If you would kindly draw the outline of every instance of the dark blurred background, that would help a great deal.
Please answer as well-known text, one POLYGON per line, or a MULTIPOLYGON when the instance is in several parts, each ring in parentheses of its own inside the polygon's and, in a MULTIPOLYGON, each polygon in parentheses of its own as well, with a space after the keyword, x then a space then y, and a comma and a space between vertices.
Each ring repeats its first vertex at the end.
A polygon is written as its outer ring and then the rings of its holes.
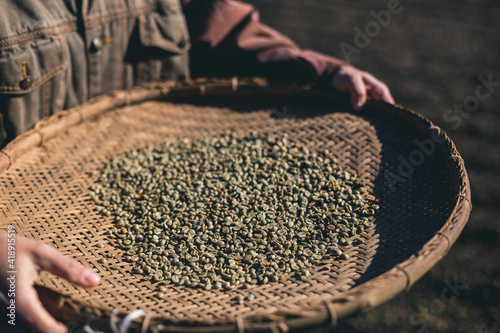
POLYGON ((500 164, 500 1, 486 0, 442 1, 422 0, 402 0, 386 26, 377 31, 371 21, 375 20, 370 11, 387 10, 389 4, 398 4, 393 0, 350 1, 346 0, 271 0, 245 0, 260 9, 262 21, 289 36, 301 46, 346 59, 342 46, 346 49, 352 46, 359 50, 348 55, 352 64, 373 74, 388 84, 397 103, 421 113, 446 131, 455 142, 466 163, 472 186, 473 212, 465 229, 446 257, 409 290, 373 310, 350 317, 331 330, 337 332, 500 332, 500 227, 498 221, 500 214, 500 173, 496 171, 500 164), (364 31, 368 24, 372 36, 362 47, 356 47, 354 27, 364 31), (476 98, 476 87, 481 83, 480 76, 498 83, 489 87, 491 91, 481 88, 480 92, 490 96, 476 98), (443 293, 449 285, 455 285, 455 295, 443 293), (459 109, 465 102, 469 111, 464 107, 462 114, 452 110, 455 103, 459 109))

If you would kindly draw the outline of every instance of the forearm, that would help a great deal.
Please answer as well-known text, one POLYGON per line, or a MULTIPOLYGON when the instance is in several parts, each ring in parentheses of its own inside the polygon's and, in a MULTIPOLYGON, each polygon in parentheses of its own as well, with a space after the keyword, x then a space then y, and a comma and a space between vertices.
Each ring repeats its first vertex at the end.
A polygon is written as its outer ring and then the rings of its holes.
POLYGON ((261 23, 256 9, 250 5, 230 0, 211 0, 199 1, 184 1, 184 11, 188 24, 192 42, 191 57, 191 68, 193 76, 263 76, 274 80, 289 81, 301 84, 306 83, 317 83, 323 85, 331 85, 331 79, 339 66, 346 63, 340 60, 309 50, 302 50, 288 38, 275 30, 261 23))

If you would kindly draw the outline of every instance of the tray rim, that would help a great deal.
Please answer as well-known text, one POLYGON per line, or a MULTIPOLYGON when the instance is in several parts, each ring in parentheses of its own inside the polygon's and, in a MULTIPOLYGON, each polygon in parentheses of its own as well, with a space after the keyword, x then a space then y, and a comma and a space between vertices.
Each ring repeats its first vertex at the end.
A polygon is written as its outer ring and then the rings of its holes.
MULTIPOLYGON (((153 326, 157 332, 221 332, 234 331, 241 332, 245 329, 251 329, 255 331, 267 331, 279 328, 283 325, 288 329, 301 329, 336 323, 338 319, 372 308, 399 294, 402 290, 407 290, 445 255, 463 230, 472 209, 470 185, 464 162, 453 142, 443 130, 421 115, 410 109, 376 100, 369 100, 365 108, 369 112, 375 110, 392 119, 405 122, 428 137, 437 136, 442 142, 437 144, 447 161, 449 175, 456 181, 454 185, 455 204, 452 212, 440 230, 408 259, 376 277, 344 292, 325 303, 323 307, 312 310, 292 313, 278 312, 269 316, 270 322, 248 322, 238 316, 233 323, 197 326, 192 323, 172 323, 147 314, 141 321, 135 321, 132 327, 144 333, 153 326)), ((0 174, 8 169, 16 159, 53 137, 87 120, 113 109, 150 100, 203 96, 286 95, 300 95, 326 97, 342 103, 346 102, 346 95, 304 86, 272 85, 262 78, 233 78, 227 79, 204 78, 190 81, 156 83, 119 91, 97 97, 79 106, 63 111, 41 120, 32 129, 17 137, 0 151, 0 174)), ((91 322, 92 326, 98 329, 110 330, 110 319, 116 317, 111 311, 93 308, 40 285, 35 285, 43 304, 56 319, 68 322, 81 323, 91 322)))

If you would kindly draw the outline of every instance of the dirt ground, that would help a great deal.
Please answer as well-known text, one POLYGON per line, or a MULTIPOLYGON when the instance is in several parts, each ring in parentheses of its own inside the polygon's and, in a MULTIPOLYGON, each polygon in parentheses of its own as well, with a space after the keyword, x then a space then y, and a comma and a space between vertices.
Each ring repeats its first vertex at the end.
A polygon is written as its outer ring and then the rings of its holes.
POLYGON ((500 214, 500 173, 496 171, 500 163, 500 2, 491 0, 440 1, 422 0, 382 0, 360 1, 336 0, 332 1, 316 0, 301 1, 295 0, 251 0, 261 11, 261 20, 291 37, 302 47, 313 49, 348 60, 354 65, 372 73, 387 83, 398 103, 422 113, 448 132, 465 160, 472 186, 474 209, 465 230, 447 255, 408 291, 373 310, 350 317, 326 332, 500 332, 500 227, 498 221, 500 214), (392 5, 393 13, 379 29, 369 21, 374 21, 371 11, 387 10, 392 5), (371 38, 356 45, 356 27, 363 31, 368 27, 371 38), (483 79, 499 83, 490 86, 489 96, 482 87, 477 95, 476 88, 483 79), (445 298, 442 293, 450 283, 455 285, 456 297, 445 298), (453 112, 454 104, 462 105, 462 113, 453 112), (357 48, 356 52, 349 53, 347 44, 357 48))

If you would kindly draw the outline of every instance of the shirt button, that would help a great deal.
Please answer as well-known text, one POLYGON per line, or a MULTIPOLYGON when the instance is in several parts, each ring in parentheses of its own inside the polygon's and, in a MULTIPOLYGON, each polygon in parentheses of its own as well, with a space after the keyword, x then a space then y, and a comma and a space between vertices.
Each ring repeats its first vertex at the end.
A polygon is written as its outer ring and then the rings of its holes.
POLYGON ((188 40, 187 42, 187 39, 184 38, 182 39, 178 42, 178 46, 181 48, 184 48, 187 44, 188 40))
POLYGON ((31 87, 32 83, 32 81, 31 76, 27 75, 21 82, 21 88, 24 89, 29 89, 31 87))
POLYGON ((186 38, 183 30, 182 27, 179 27, 178 35, 178 39, 177 46, 182 49, 183 48, 187 45, 188 41, 188 39, 186 38))
POLYGON ((112 42, 112 39, 110 38, 95 38, 92 40, 91 49, 93 51, 99 51, 102 47, 103 46, 112 42))

